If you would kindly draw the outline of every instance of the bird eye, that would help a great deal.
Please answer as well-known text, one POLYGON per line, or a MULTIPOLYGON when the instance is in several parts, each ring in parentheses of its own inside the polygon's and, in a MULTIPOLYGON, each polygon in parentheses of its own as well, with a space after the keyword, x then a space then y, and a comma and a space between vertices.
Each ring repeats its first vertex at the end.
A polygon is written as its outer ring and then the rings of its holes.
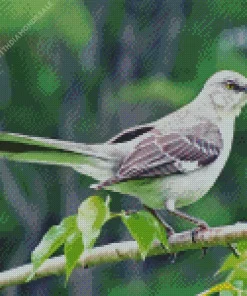
POLYGON ((239 87, 236 83, 232 82, 227 82, 226 84, 226 88, 229 90, 238 90, 239 88, 239 87))
POLYGON ((235 88, 235 84, 231 83, 227 83, 226 86, 227 89, 232 90, 235 88))

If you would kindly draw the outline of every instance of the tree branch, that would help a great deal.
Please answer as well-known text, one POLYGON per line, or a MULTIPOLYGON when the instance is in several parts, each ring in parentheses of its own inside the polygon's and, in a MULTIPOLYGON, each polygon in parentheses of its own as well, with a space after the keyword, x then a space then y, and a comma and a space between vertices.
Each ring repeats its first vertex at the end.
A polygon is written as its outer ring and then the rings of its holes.
MULTIPOLYGON (((191 231, 187 231, 180 233, 176 233, 169 238, 170 250, 163 249, 158 242, 154 242, 154 243, 148 254, 148 257, 164 254, 173 253, 190 249, 199 249, 203 247, 224 246, 228 243, 232 243, 247 239, 247 223, 236 223, 238 224, 219 227, 214 227, 199 232, 196 237, 196 242, 192 242, 191 237, 191 231)), ((106 263, 118 262, 130 259, 141 260, 141 258, 136 241, 126 241, 124 242, 114 243, 94 248, 94 249, 85 251, 78 261, 78 267, 82 267, 86 268, 106 263)), ((0 273, 0 287, 26 283, 26 280, 32 272, 32 264, 28 264, 5 271, 0 273)), ((36 273, 35 279, 64 273, 65 269, 65 256, 59 256, 47 260, 36 273)))

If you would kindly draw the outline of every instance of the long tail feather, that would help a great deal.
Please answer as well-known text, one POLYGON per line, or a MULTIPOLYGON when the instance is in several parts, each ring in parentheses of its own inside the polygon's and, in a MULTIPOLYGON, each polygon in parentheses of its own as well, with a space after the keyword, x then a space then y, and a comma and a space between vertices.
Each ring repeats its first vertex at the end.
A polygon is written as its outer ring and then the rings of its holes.
POLYGON ((105 144, 94 144, 90 145, 81 143, 77 143, 66 141, 21 135, 22 134, 17 134, 2 132, 0 135, 0 158, 4 158, 10 160, 22 162, 37 163, 67 166, 71 167, 82 174, 90 176, 97 180, 101 181, 112 177, 114 168, 119 160, 118 154, 116 151, 115 145, 105 144))
POLYGON ((70 165, 83 163, 87 163, 88 159, 92 158, 92 156, 98 158, 108 157, 102 153, 97 145, 89 145, 85 144, 59 140, 28 136, 17 134, 1 132, 0 135, 0 158, 5 158, 17 161, 35 162, 70 165))

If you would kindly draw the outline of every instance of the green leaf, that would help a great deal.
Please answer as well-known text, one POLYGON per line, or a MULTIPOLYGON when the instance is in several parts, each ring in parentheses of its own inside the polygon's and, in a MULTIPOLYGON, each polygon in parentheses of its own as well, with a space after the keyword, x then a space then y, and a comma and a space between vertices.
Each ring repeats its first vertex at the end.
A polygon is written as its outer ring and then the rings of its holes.
MULTIPOLYGON (((235 258, 237 257, 232 254, 231 254, 228 256, 227 257, 222 265, 216 274, 232 269, 237 268, 241 265, 243 269, 245 264, 246 266, 247 260, 247 241, 242 241, 237 244, 237 248, 241 255, 240 254, 240 258, 235 258)), ((247 269, 245 266, 246 270, 247 270, 247 269)))
POLYGON ((237 292, 236 291, 232 292, 234 291, 220 291, 219 295, 222 296, 237 296, 237 292))
POLYGON ((225 271, 232 269, 238 264, 241 262, 240 259, 241 258, 235 258, 237 257, 232 254, 228 255, 224 262, 220 268, 217 272, 216 274, 218 274, 225 271))
POLYGON ((64 251, 66 259, 66 281, 68 281, 70 275, 77 263, 79 258, 83 251, 84 250, 82 238, 82 233, 78 230, 67 237, 64 248, 64 251))
MULTIPOLYGON (((236 294, 237 289, 234 286, 227 282, 223 282, 223 283, 218 284, 212 287, 206 291, 205 291, 197 295, 200 296, 207 296, 212 295, 218 292, 224 293, 228 292, 232 293, 227 295, 233 295, 235 296, 236 294)), ((220 295, 224 295, 224 294, 220 294, 220 295)))
POLYGON ((72 216, 65 218, 59 225, 53 226, 52 226, 44 236, 39 244, 32 253, 31 258, 31 260, 33 264, 33 271, 32 275, 28 278, 28 281, 32 279, 35 274, 35 273, 45 260, 49 258, 65 241, 69 234, 70 235, 76 228, 76 216, 72 216))
POLYGON ((164 245, 168 247, 168 244, 165 231, 160 228, 162 227, 160 224, 151 214, 145 211, 141 211, 131 215, 122 215, 122 219, 124 223, 130 232, 133 238, 137 241, 140 251, 142 259, 144 260, 151 246, 153 241, 156 239, 160 240, 164 245))
POLYGON ((227 281, 228 282, 235 286, 236 286, 236 283, 238 283, 242 282, 242 287, 247 287, 247 270, 240 268, 235 268, 228 276, 226 279, 227 281))
POLYGON ((100 233, 100 231, 105 222, 110 218, 109 201, 109 196, 105 202, 101 197, 95 196, 91 196, 82 202, 78 210, 77 223, 78 227, 81 231, 83 236, 83 241, 85 249, 92 248, 96 240, 100 233))
POLYGON ((247 251, 247 241, 241 241, 237 243, 237 247, 239 251, 240 253, 241 251, 241 254, 247 251))
POLYGON ((243 290, 243 288, 244 284, 242 280, 237 280, 233 282, 233 286, 237 288, 238 289, 243 290))
POLYGON ((169 251, 169 244, 166 231, 165 229, 157 219, 155 219, 155 224, 157 235, 157 239, 161 242, 163 246, 167 248, 169 251))

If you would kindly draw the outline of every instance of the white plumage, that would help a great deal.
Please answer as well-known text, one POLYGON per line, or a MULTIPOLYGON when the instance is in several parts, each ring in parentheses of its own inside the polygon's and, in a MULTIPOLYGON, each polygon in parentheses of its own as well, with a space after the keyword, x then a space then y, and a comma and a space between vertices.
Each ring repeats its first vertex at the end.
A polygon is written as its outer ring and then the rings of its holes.
POLYGON ((247 79, 238 73, 231 71, 220 71, 208 79, 199 95, 189 104, 178 110, 154 122, 126 130, 105 143, 92 145, 11 134, 4 134, 10 136, 10 140, 0 139, 0 150, 6 158, 22 161, 46 163, 57 163, 51 159, 35 158, 34 152, 39 146, 41 151, 50 150, 57 150, 86 156, 79 164, 67 162, 59 164, 70 166, 82 174, 89 175, 100 183, 92 186, 97 189, 104 188, 122 193, 129 194, 140 199, 142 203, 151 208, 161 208, 165 206, 168 210, 197 224, 196 218, 189 217, 175 209, 196 201, 210 190, 224 167, 230 153, 233 138, 235 118, 239 115, 241 108, 246 104, 247 79), (5 151, 7 143, 9 150, 5 151), (25 151, 25 157, 20 157, 25 151))

